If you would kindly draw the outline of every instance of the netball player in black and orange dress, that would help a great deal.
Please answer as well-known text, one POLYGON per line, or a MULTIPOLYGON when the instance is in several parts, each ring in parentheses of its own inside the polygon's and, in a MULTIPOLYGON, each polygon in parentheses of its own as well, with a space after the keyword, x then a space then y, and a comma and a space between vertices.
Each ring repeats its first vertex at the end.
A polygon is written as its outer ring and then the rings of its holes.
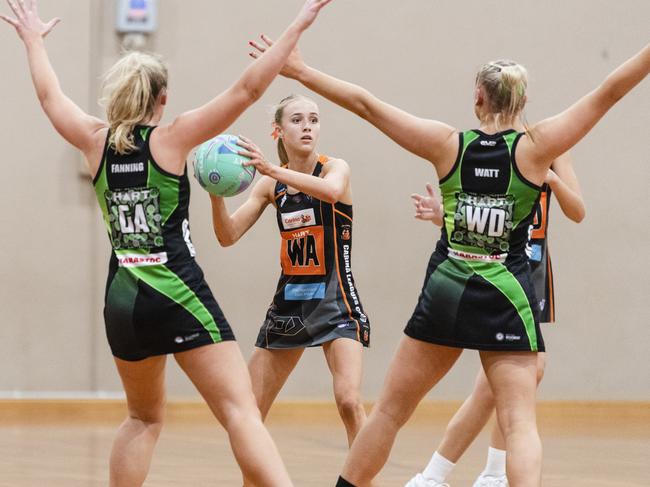
MULTIPOLYGON (((289 58, 281 73, 373 124, 400 145, 431 163, 438 174, 445 212, 442 236, 430 258, 421 294, 388 371, 380 397, 353 443, 337 485, 367 487, 386 463, 397 434, 426 393, 450 370, 464 348, 477 349, 495 399, 497 416, 506 441, 508 481, 512 487, 538 487, 541 482, 542 449, 536 422, 537 352, 544 350, 526 251, 528 232, 551 162, 576 145, 615 104, 650 73, 650 44, 609 75, 602 84, 560 114, 538 122, 523 132, 518 130, 527 98, 527 71, 520 65, 506 59, 487 63, 477 72, 473 105, 479 123, 476 129, 462 131, 438 121, 416 117, 381 100, 359 86, 341 80, 306 65, 297 49, 289 58)), ((272 41, 266 38, 255 46, 262 54, 272 41)))
POLYGON ((254 390, 262 415, 266 416, 275 398, 307 347, 321 346, 333 378, 334 396, 351 444, 365 418, 359 392, 362 373, 362 349, 369 344, 370 326, 353 279, 351 263, 353 216, 349 166, 344 160, 317 154, 316 150, 320 129, 319 109, 315 102, 303 96, 290 96, 281 101, 276 110, 274 121, 274 133, 278 138, 278 150, 281 166, 270 164, 251 140, 241 137, 242 154, 253 158, 250 162, 263 176, 253 188, 247 201, 230 216, 221 197, 211 196, 214 228, 218 241, 225 246, 234 244, 249 230, 269 204, 275 208, 281 239, 280 261, 281 273, 276 292, 260 331, 249 365, 254 390))
MULTIPOLYGON (((548 172, 535 213, 526 251, 531 269, 532 283, 537 299, 540 324, 555 322, 555 306, 553 277, 547 237, 551 197, 554 193, 564 215, 578 224, 584 218, 585 209, 578 181, 569 154, 564 154, 554 161, 548 172)), ((448 424, 442 440, 425 469, 410 480, 405 487, 436 487, 446 485, 446 478, 462 455, 488 421, 494 410, 494 398, 484 371, 480 368, 475 383, 474 390, 448 424)), ((474 483, 474 487, 507 487, 505 456, 505 441, 496 421, 492 429, 486 466, 474 483)), ((416 218, 443 226, 444 207, 435 195, 431 184, 426 184, 427 196, 412 194, 416 212, 416 218)), ((538 382, 543 378, 546 353, 541 351, 538 355, 538 382)))
POLYGON ((165 374, 167 355, 171 353, 227 431, 231 447, 242 472, 260 485, 284 487, 292 484, 278 452, 262 422, 254 397, 246 365, 230 328, 210 290, 194 257, 188 224, 189 186, 185 158, 193 147, 223 131, 262 95, 279 71, 303 32, 314 22, 320 10, 332 0, 308 0, 269 58, 250 66, 232 86, 206 104, 158 127, 167 103, 167 69, 157 56, 135 52, 124 55, 107 74, 105 88, 107 122, 88 115, 65 95, 49 60, 43 39, 57 23, 56 19, 44 24, 39 17, 35 0, 8 1, 16 17, 1 17, 14 27, 25 45, 34 87, 42 108, 57 131, 84 154, 112 247, 105 298, 104 316, 108 340, 126 394, 128 414, 117 433, 110 457, 110 487, 135 487, 144 484, 162 426, 165 407, 165 374))

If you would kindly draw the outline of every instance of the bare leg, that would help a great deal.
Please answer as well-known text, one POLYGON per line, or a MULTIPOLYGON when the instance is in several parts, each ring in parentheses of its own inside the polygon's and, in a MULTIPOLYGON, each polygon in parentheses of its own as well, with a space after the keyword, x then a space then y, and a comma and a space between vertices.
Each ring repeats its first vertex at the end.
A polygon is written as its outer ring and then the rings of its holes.
MULTIPOLYGON (((265 349, 256 347, 249 361, 248 366, 254 395, 263 420, 265 420, 273 403, 288 377, 295 367, 303 353, 305 349, 265 349)), ((256 485, 251 479, 244 476, 243 484, 247 487, 252 487, 256 485)))
POLYGON ((119 429, 113 444, 110 457, 110 478, 109 482, 111 487, 138 487, 143 485, 149 470, 153 451, 162 427, 165 403, 165 390, 164 381, 166 357, 160 356, 134 362, 126 361, 114 358, 126 393, 128 412, 128 416, 119 429))
POLYGON ((539 487, 541 483, 541 470, 542 448, 537 430, 535 405, 537 378, 537 354, 533 352, 491 352, 481 351, 480 356, 490 385, 494 394, 499 425, 504 435, 507 450, 506 465, 508 481, 511 487, 539 487))
POLYGON ((360 391, 363 367, 362 357, 363 347, 361 343, 351 339, 341 338, 323 345, 323 349, 328 365, 333 377, 333 386, 335 399, 339 413, 342 419, 347 432, 348 444, 351 445, 366 418, 366 414, 361 400, 360 391))
POLYGON ((473 391, 453 417, 449 423, 437 451, 441 455, 450 461, 456 463, 482 430, 489 420, 494 410, 494 400, 489 383, 482 368, 478 372, 473 391))
POLYGON ((305 349, 271 349, 255 348, 248 365, 250 376, 252 381, 253 391, 263 419, 267 416, 271 406, 288 377, 295 367, 303 353, 305 349))
POLYGON ((195 385, 216 417, 228 432, 232 450, 244 476, 250 479, 258 485, 284 487, 293 485, 291 481, 276 447, 264 425, 256 403, 249 374, 237 343, 231 341, 203 347, 174 355, 178 363, 195 385))
POLYGON ((435 345, 404 336, 391 363, 380 398, 354 441, 344 467, 342 476, 357 487, 367 487, 382 468, 388 457, 398 431, 407 421, 424 395, 444 376, 462 353, 462 349, 453 348, 435 345))

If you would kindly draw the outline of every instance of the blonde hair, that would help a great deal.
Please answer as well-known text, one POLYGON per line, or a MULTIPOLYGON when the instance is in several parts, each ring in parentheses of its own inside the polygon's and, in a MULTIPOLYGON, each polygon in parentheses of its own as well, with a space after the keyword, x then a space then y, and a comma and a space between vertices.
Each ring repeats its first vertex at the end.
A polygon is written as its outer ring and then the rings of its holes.
MULTIPOLYGON (((476 78, 476 84, 485 90, 489 110, 494 116, 494 121, 497 128, 501 127, 512 122, 522 114, 526 101, 526 94, 528 79, 527 69, 511 60, 498 60, 485 64, 479 71, 476 78)), ((522 122, 527 125, 522 117, 522 122)))
MULTIPOLYGON (((274 108, 275 111, 274 116, 274 125, 280 128, 285 108, 291 103, 298 100, 307 100, 315 103, 312 99, 306 96, 292 94, 281 100, 274 108)), ((289 160, 284 143, 281 137, 277 140, 277 150, 279 159, 282 165, 288 165, 289 160)))
POLYGON ((123 56, 104 76, 103 93, 100 103, 105 107, 110 128, 110 134, 109 143, 118 154, 125 154, 136 150, 132 132, 136 125, 147 120, 153 116, 156 101, 162 90, 167 86, 168 75, 167 68, 158 56, 141 52, 132 52, 123 56))

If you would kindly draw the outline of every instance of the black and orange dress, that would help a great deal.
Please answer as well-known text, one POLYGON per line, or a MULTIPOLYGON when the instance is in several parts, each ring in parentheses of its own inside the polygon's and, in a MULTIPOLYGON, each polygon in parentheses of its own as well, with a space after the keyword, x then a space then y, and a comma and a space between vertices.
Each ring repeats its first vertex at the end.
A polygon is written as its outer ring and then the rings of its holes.
MULTIPOLYGON (((277 181, 274 192, 277 221, 281 236, 281 274, 273 300, 268 310, 256 342, 257 347, 272 349, 301 348, 320 345, 339 338, 349 338, 360 342, 365 346, 369 345, 370 323, 363 309, 351 269, 353 206, 339 202, 328 203, 302 192, 290 193, 285 184, 277 181)), ((320 155, 312 175, 318 177, 329 158, 320 155)))

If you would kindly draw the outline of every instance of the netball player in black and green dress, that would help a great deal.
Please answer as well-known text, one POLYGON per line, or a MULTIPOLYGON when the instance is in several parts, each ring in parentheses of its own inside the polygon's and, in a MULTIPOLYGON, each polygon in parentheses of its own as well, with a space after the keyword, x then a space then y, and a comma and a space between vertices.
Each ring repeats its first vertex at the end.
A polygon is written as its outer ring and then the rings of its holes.
MULTIPOLYGON (((551 198, 554 194, 564 214, 573 221, 579 222, 584 218, 585 209, 578 181, 572 166, 570 154, 564 154, 554 161, 547 174, 534 215, 526 251, 531 269, 531 279, 535 294, 540 323, 550 323, 555 321, 555 305, 553 276, 547 236, 551 198)), ((484 371, 480 368, 472 392, 448 424, 440 444, 425 469, 416 475, 407 483, 405 487, 431 487, 446 486, 446 478, 460 458, 488 421, 494 410, 494 398, 484 371)), ((505 441, 496 421, 492 430, 486 466, 474 483, 474 487, 507 487, 505 456, 505 441)), ((443 206, 435 195, 431 184, 426 184, 427 196, 412 194, 416 212, 416 218, 442 226, 445 212, 443 206)), ((538 383, 542 378, 545 366, 545 353, 539 352, 538 357, 538 383)))
POLYGON ((262 415, 266 416, 274 400, 307 347, 321 346, 333 377, 334 396, 351 444, 366 417, 359 393, 362 374, 362 349, 369 344, 370 326, 353 279, 351 264, 353 214, 349 166, 344 160, 317 154, 316 148, 320 131, 319 109, 315 102, 303 96, 290 96, 281 101, 276 109, 274 124, 281 166, 270 164, 256 146, 248 139, 242 138, 243 154, 252 158, 251 162, 263 176, 252 190, 246 202, 230 216, 221 197, 211 196, 215 234, 222 245, 233 245, 250 229, 269 205, 274 206, 281 239, 280 258, 281 274, 276 291, 261 328, 249 366, 254 390, 262 415))
MULTIPOLYGON (((369 486, 388 458, 394 439, 421 399, 451 368, 464 348, 478 349, 489 384, 494 394, 498 420, 506 440, 508 481, 512 487, 537 487, 541 481, 541 447, 536 424, 535 403, 537 379, 537 352, 545 350, 537 317, 525 246, 542 185, 553 161, 580 141, 614 104, 646 77, 650 69, 650 44, 609 76, 601 85, 561 114, 539 122, 524 132, 516 130, 526 99, 526 70, 512 62, 487 63, 477 75, 474 102, 480 129, 463 132, 441 122, 415 117, 376 98, 365 89, 329 76, 306 65, 296 49, 280 72, 372 123, 403 147, 432 163, 438 173, 445 212, 442 236, 430 260, 422 292, 388 372, 381 395, 353 444, 338 485, 369 486)), ((273 43, 263 39, 265 45, 255 43, 260 53, 273 43)))
POLYGON ((110 459, 110 483, 111 487, 143 485, 161 428, 165 401, 164 374, 167 354, 172 354, 207 402, 216 417, 227 430, 235 456, 244 474, 260 485, 288 486, 292 484, 277 450, 263 424, 253 394, 246 365, 230 329, 195 262, 188 221, 189 188, 185 159, 191 148, 225 130, 239 115, 259 98, 277 74, 302 33, 312 24, 321 8, 332 0, 308 0, 269 57, 249 67, 230 88, 199 109, 179 115, 171 124, 155 127, 162 118, 167 98, 167 70, 157 57, 140 53, 127 54, 112 67, 106 78, 106 104, 108 123, 86 114, 64 94, 48 58, 43 39, 58 21, 44 23, 39 18, 35 0, 8 1, 16 17, 1 17, 15 27, 26 47, 30 70, 39 101, 56 130, 85 155, 112 245, 104 313, 108 339, 127 396, 128 416, 117 433, 110 459))

